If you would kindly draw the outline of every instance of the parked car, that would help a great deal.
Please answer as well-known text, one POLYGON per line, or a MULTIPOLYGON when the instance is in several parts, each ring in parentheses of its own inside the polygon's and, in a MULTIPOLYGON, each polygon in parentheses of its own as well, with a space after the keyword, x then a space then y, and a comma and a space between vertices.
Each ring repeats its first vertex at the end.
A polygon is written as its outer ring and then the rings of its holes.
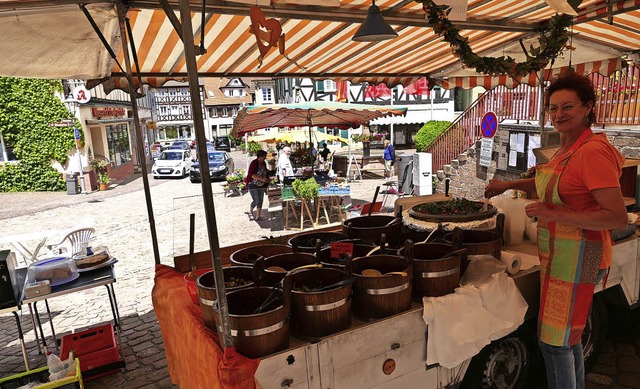
MULTIPOLYGON (((207 153, 208 157, 209 169, 211 178, 220 178, 224 179, 226 175, 235 170, 234 162, 229 153, 222 151, 211 151, 207 153)), ((201 181, 200 163, 197 160, 191 167, 189 174, 192 183, 199 182, 201 181)))
POLYGON ((183 150, 190 150, 190 143, 185 140, 176 140, 168 147, 171 149, 181 148, 183 150))
POLYGON ((230 140, 228 136, 221 136, 215 138, 215 146, 216 150, 231 151, 231 147, 230 140))
POLYGON ((183 177, 187 176, 193 162, 190 156, 190 152, 183 150, 164 150, 155 161, 152 167, 152 172, 154 179, 162 177, 183 177))

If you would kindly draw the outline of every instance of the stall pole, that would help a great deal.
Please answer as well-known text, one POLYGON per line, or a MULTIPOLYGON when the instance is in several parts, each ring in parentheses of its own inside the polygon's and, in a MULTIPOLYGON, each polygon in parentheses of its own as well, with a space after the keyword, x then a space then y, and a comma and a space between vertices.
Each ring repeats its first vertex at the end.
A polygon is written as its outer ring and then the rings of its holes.
MULTIPOLYGON (((140 124, 138 111, 136 91, 133 85, 129 85, 129 92, 134 120, 134 131, 137 142, 137 147, 138 159, 141 163, 140 164, 148 216, 150 230, 151 234, 154 257, 156 264, 160 264, 160 259, 155 221, 150 191, 149 181, 145 156, 144 144, 140 124)), ((116 2, 120 28, 122 46, 128 79, 131 80, 132 72, 125 25, 124 20, 124 10, 122 2, 116 2)))
POLYGON ((221 322, 221 327, 220 331, 223 349, 232 346, 232 342, 225 285, 220 256, 219 243, 212 190, 206 146, 205 132, 203 118, 202 105, 195 54, 195 49, 189 0, 180 0, 179 5, 184 47, 185 60, 188 74, 194 125, 196 136, 198 158, 200 159, 201 180, 209 242, 212 262, 213 272, 216 287, 218 307, 220 312, 221 322))
MULTIPOLYGON (((394 144, 394 120, 393 115, 389 115, 390 121, 390 136, 389 140, 392 145, 394 144)), ((394 104, 394 90, 397 88, 393 88, 392 87, 391 92, 390 104, 392 108, 394 104)))

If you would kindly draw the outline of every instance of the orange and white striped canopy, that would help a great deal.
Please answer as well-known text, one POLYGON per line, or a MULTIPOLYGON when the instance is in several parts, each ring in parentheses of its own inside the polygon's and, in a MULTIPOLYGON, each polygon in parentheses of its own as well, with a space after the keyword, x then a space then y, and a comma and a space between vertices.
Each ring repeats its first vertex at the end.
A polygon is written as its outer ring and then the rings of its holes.
MULTIPOLYGON (((253 76, 276 77, 304 77, 362 82, 408 85, 423 76, 438 80, 444 71, 459 62, 449 46, 427 26, 422 4, 407 0, 380 0, 376 2, 386 20, 398 34, 397 38, 380 42, 356 42, 351 39, 366 16, 371 0, 334 0, 325 2, 302 0, 243 0, 229 1, 207 0, 202 28, 201 0, 193 0, 190 18, 197 46, 203 38, 206 53, 197 57, 199 77, 232 77, 253 76), (284 36, 284 56, 273 47, 260 62, 256 38, 251 32, 250 6, 258 3, 266 17, 278 20, 284 36)), ((123 71, 109 56, 77 4, 84 3, 116 54, 118 63, 124 64, 122 49, 118 45, 121 33, 114 0, 67 0, 55 2, 40 0, 0 0, 0 75, 27 77, 96 79, 123 76, 123 71)), ((467 21, 455 22, 476 53, 488 53, 520 39, 534 37, 555 12, 542 0, 468 0, 467 21)), ((160 84, 167 79, 187 77, 184 46, 158 0, 130 0, 127 12, 138 62, 134 69, 140 73, 143 83, 160 84)), ((640 0, 621 1, 609 8, 604 0, 583 0, 573 27, 574 32, 583 39, 618 53, 629 53, 640 47, 640 0)), ((178 0, 169 0, 179 20, 178 0)), ((480 74, 481 78, 467 83, 486 85, 486 79, 480 74)), ((490 82, 509 83, 506 76, 490 82)), ((457 80, 450 80, 442 85, 459 85, 457 80)))

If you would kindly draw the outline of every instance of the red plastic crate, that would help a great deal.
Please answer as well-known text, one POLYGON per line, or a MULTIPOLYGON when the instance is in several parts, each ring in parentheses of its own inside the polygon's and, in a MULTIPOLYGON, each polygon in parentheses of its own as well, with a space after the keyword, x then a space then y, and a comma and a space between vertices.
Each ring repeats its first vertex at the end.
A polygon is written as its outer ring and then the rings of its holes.
POLYGON ((60 357, 63 360, 67 358, 70 351, 74 349, 75 357, 79 359, 82 373, 86 381, 119 371, 121 365, 117 363, 121 361, 112 323, 100 326, 94 327, 84 331, 68 335, 62 337, 60 357), (110 364, 114 364, 115 369, 106 371, 99 368, 110 364), (97 373, 94 375, 90 372, 95 369, 97 373))

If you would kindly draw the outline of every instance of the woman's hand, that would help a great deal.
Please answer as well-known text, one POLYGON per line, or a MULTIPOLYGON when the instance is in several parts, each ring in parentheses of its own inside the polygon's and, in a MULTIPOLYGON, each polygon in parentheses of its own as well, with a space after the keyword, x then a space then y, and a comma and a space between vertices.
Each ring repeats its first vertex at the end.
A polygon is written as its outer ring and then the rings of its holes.
POLYGON ((509 182, 494 179, 490 179, 489 184, 485 187, 484 194, 485 198, 490 198, 499 195, 503 193, 507 190, 510 189, 509 182))
POLYGON ((554 207, 550 207, 538 201, 527 204, 525 207, 525 212, 528 217, 542 218, 547 220, 551 219, 551 217, 554 211, 554 207))

